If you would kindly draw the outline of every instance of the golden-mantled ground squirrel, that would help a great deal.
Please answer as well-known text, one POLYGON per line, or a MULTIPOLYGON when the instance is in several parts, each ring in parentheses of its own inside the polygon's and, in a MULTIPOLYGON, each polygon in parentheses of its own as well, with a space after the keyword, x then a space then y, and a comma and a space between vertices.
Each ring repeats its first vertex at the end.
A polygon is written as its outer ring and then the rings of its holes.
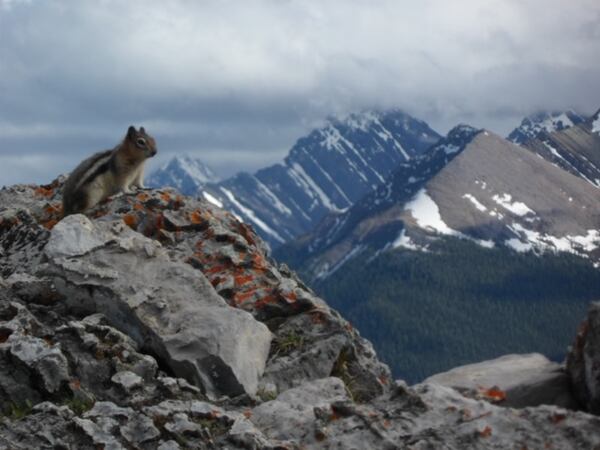
POLYGON ((131 125, 123 142, 113 149, 97 153, 79 164, 66 180, 63 190, 63 210, 65 216, 85 211, 107 198, 120 192, 131 193, 130 187, 135 186, 143 189, 144 163, 146 159, 154 156, 157 152, 155 140, 145 132, 143 127, 138 131, 131 125))

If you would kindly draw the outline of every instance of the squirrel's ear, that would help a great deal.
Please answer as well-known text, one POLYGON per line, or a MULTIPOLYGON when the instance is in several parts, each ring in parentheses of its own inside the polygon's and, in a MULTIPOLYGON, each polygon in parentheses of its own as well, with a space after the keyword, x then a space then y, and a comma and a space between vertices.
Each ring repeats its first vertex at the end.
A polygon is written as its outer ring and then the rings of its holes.
POLYGON ((141 127, 139 130, 139 131, 141 134, 145 134, 146 133, 144 127, 141 127))
POLYGON ((136 131, 134 126, 130 126, 128 129, 127 136, 128 138, 133 139, 136 137, 136 131))

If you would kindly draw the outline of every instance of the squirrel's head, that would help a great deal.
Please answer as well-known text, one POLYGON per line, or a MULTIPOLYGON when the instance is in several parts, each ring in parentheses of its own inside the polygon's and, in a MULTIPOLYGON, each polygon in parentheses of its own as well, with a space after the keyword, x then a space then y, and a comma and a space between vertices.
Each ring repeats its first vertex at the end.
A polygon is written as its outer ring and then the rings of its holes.
POLYGON ((142 127, 137 131, 134 126, 130 126, 127 133, 126 139, 125 139, 131 149, 141 153, 145 158, 150 158, 156 155, 157 151, 156 143, 153 137, 147 134, 144 128, 142 127))

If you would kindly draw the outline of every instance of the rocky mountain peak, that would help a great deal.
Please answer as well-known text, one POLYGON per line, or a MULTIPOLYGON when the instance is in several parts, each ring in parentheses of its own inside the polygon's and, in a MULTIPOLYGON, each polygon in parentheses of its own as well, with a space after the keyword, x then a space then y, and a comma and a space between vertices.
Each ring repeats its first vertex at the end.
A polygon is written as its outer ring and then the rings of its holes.
POLYGON ((413 387, 392 380, 386 366, 379 362, 369 342, 282 265, 268 258, 265 245, 250 226, 240 222, 231 214, 200 199, 186 197, 171 189, 146 190, 109 199, 84 215, 60 216, 61 179, 47 186, 23 185, 0 189, 0 404, 6 415, 0 423, 0 446, 17 449, 46 448, 227 449, 290 448, 399 448, 416 445, 435 446, 442 443, 448 448, 485 447, 503 448, 551 442, 560 448, 589 447, 600 444, 597 417, 552 406, 531 407, 518 414, 491 403, 502 400, 490 394, 483 403, 481 393, 464 394, 440 385, 426 384, 413 387))
POLYGON ((542 133, 551 133, 555 131, 560 131, 581 123, 585 122, 586 118, 572 110, 565 111, 541 111, 524 118, 519 126, 512 131, 508 136, 508 140, 517 144, 523 144, 529 140, 537 137, 542 133))
POLYGON ((147 179, 147 184, 152 187, 172 187, 187 195, 195 195, 203 187, 208 183, 218 182, 219 180, 210 167, 203 163, 200 159, 192 157, 188 155, 179 155, 174 157, 160 168, 153 172, 147 179))

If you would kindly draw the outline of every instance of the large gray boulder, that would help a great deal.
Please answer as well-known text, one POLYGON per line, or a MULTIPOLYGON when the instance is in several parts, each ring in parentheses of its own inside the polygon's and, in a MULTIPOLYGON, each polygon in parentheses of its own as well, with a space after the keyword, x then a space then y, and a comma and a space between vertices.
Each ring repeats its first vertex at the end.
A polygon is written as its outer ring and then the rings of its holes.
POLYGON ((73 309, 104 314, 108 321, 167 364, 174 373, 201 387, 209 396, 254 394, 265 366, 271 342, 271 334, 267 327, 254 319, 246 312, 229 306, 219 297, 203 275, 187 264, 172 260, 162 245, 133 231, 121 221, 91 221, 83 215, 72 215, 59 222, 53 229, 45 249, 48 263, 39 269, 39 275, 51 277, 58 291, 73 309))
POLYGON ((434 375, 426 379, 423 383, 433 383, 454 388, 462 392, 486 399, 504 406, 519 408, 530 406, 547 405, 555 405, 572 409, 578 409, 578 403, 573 397, 569 378, 563 366, 550 360, 541 354, 534 353, 530 354, 516 354, 506 355, 492 360, 461 366, 446 372, 434 375))

